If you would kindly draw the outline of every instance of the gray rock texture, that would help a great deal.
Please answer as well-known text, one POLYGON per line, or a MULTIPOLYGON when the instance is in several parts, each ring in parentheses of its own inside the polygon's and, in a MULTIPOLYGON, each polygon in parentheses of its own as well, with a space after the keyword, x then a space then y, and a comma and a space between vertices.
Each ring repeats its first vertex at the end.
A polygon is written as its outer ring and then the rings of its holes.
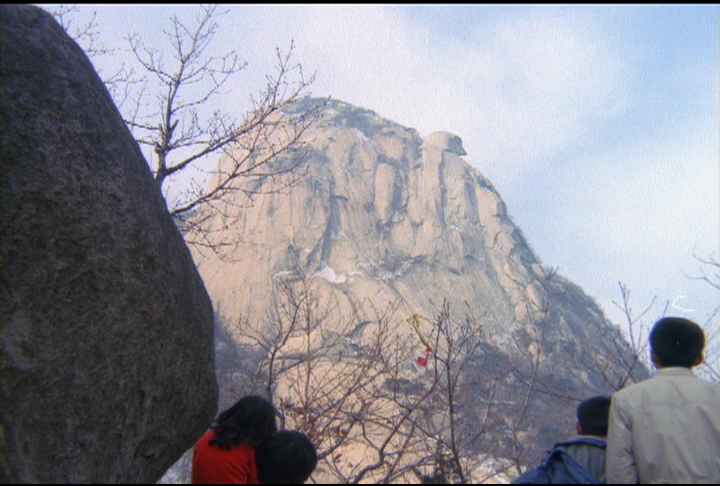
POLYGON ((1 10, 2 238, 2 413, 0 475, 2 482, 88 483, 155 482, 207 428, 217 409, 217 384, 214 370, 212 305, 181 234, 174 225, 142 155, 88 58, 50 15, 38 8, 25 5, 3 5, 1 10))

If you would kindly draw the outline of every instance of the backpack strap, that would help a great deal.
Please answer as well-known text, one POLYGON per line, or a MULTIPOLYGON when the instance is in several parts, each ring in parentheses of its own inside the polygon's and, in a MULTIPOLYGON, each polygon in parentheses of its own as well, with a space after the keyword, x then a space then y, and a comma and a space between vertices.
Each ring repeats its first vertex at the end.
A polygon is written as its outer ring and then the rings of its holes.
POLYGON ((554 443, 553 449, 560 447, 566 448, 571 445, 580 444, 585 444, 595 446, 604 449, 606 448, 606 441, 603 439, 592 437, 577 437, 577 438, 562 442, 554 443))

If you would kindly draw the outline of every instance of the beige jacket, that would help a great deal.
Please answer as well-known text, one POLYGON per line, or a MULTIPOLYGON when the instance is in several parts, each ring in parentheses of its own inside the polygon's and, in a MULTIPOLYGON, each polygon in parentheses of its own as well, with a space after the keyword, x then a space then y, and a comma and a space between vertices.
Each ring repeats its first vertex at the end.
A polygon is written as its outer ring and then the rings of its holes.
POLYGON ((618 391, 612 397, 606 456, 606 476, 609 483, 720 483, 720 384, 709 382, 696 377, 690 369, 673 367, 660 369, 652 378, 618 391))

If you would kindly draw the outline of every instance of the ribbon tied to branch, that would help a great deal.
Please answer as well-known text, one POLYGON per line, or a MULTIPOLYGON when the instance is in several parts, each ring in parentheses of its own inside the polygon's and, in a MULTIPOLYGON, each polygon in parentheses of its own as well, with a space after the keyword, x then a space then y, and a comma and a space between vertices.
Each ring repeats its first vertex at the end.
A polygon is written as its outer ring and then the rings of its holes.
POLYGON ((417 362, 418 366, 425 368, 427 365, 429 357, 432 351, 432 347, 431 347, 428 339, 424 336, 420 330, 420 323, 419 318, 417 314, 414 314, 407 319, 407 320, 411 325, 422 343, 426 347, 425 356, 417 358, 417 362))

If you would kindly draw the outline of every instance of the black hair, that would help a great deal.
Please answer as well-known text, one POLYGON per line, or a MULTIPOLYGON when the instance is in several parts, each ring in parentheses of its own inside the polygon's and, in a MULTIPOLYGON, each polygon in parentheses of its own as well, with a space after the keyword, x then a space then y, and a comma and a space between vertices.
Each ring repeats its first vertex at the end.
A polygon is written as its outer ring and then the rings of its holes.
POLYGON ((215 437, 209 441, 210 445, 216 445, 221 448, 228 449, 236 445, 245 444, 254 448, 267 436, 277 431, 276 412, 271 402, 260 396, 246 396, 238 401, 235 405, 220 414, 210 427, 215 431, 215 437))
POLYGON ((601 436, 607 436, 611 398, 610 396, 595 396, 582 401, 577 407, 577 419, 583 434, 601 436))
POLYGON ((676 366, 688 368, 692 368, 700 357, 705 346, 705 334, 701 326, 685 318, 673 317, 665 317, 656 322, 649 336, 650 345, 656 356, 658 367, 672 367, 676 366))
POLYGON ((315 447, 306 435, 300 432, 284 430, 271 435, 261 442, 256 448, 255 457, 258 478, 262 484, 302 484, 308 479, 315 468, 318 460, 315 447))

